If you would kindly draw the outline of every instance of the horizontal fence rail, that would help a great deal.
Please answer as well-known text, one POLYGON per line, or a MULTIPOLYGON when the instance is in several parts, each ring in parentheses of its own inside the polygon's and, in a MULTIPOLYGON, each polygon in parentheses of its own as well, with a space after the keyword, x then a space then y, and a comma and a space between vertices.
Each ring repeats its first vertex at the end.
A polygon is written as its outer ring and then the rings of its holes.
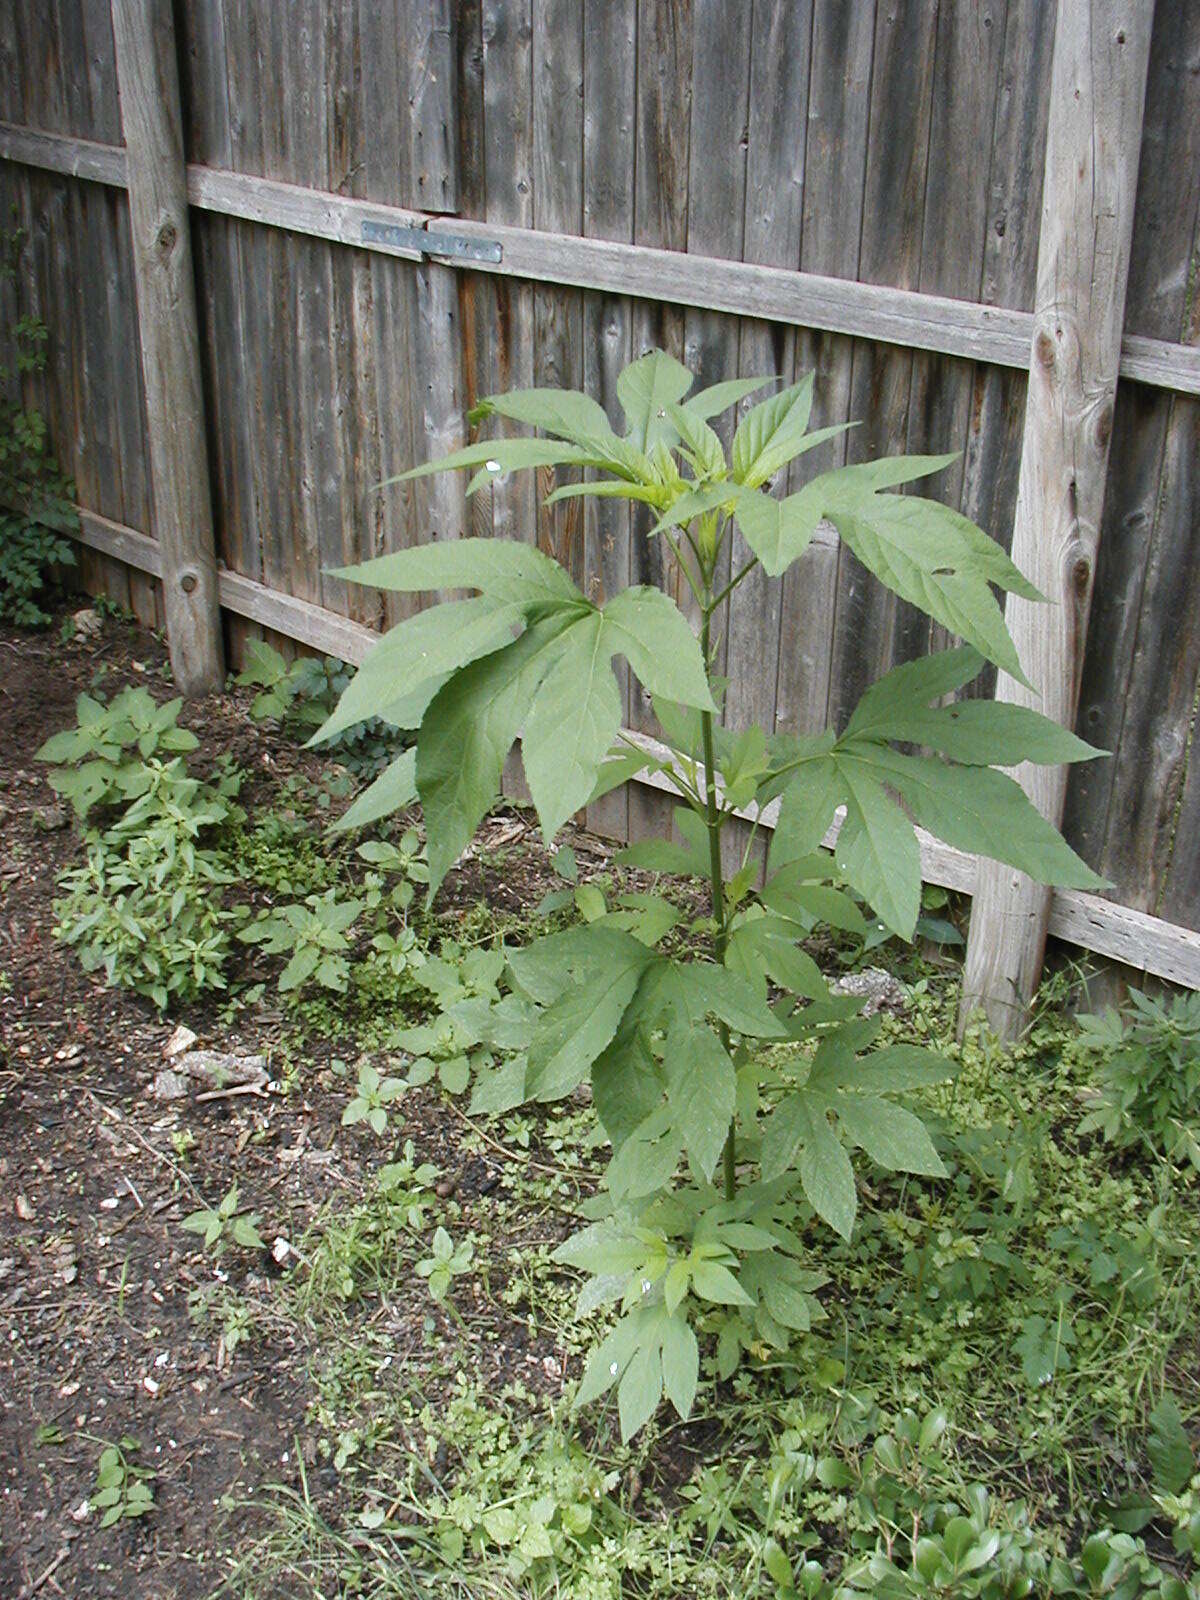
MULTIPOLYGON (((188 168, 188 198, 199 209, 416 262, 424 259, 546 284, 604 291, 651 300, 660 300, 668 284, 672 303, 829 332, 1026 371, 1034 323, 1031 313, 919 292, 736 261, 392 207, 255 176, 193 165, 188 168), (475 253, 465 257, 388 241, 387 229, 427 230, 500 246, 497 260, 475 253)), ((124 149, 0 123, 0 158, 64 175, 122 188, 126 186, 124 149)), ((1120 377, 1182 394, 1200 395, 1200 347, 1126 334, 1121 346, 1120 377)))
MULTIPOLYGON (((1057 889, 1052 891, 1049 930, 1053 936, 1146 973, 1193 988, 1200 988, 1200 933, 1081 891, 1057 889)), ((229 612, 357 667, 381 636, 372 628, 227 570, 218 573, 219 602, 229 612)), ((162 556, 156 540, 84 510, 79 537, 86 546, 157 578, 162 574, 162 556)), ((949 847, 918 827, 923 879, 964 894, 973 894, 979 858, 949 847)), ((666 746, 641 732, 625 729, 622 735, 657 759, 670 758, 666 746)), ((772 829, 778 812, 777 800, 763 809, 739 810, 738 815, 772 829)), ((634 780, 646 787, 675 794, 669 780, 660 771, 646 770, 634 780)), ((823 842, 832 847, 839 831, 836 821, 823 842)))

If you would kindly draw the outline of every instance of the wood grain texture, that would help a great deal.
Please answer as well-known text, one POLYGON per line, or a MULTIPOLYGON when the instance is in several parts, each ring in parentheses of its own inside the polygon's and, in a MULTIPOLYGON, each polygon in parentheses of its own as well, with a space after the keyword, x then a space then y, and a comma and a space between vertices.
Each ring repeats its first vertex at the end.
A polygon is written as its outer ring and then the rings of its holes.
MULTIPOLYGON (((535 228, 576 235, 583 233, 584 0, 533 0, 533 218, 535 228)), ((539 387, 578 389, 583 385, 583 302, 579 290, 537 288, 533 292, 534 382, 539 387)), ((584 502, 575 498, 546 509, 541 500, 553 487, 555 473, 547 471, 538 474, 538 544, 555 554, 578 584, 585 582, 584 502)))
MULTIPOLYGON (((634 134, 636 103, 637 0, 584 0, 583 234, 626 241, 633 237, 634 134)), ((587 294, 583 304, 583 377, 585 390, 603 405, 615 430, 622 426, 615 381, 631 358, 632 310, 630 301, 621 295, 587 294)), ((584 528, 584 569, 589 597, 599 602, 623 590, 630 582, 631 513, 627 502, 599 498, 589 505, 584 528)), ((629 788, 623 785, 587 809, 587 826, 604 835, 625 841, 629 831, 629 788)), ((630 722, 630 675, 623 661, 618 662, 623 722, 630 722)))
MULTIPOLYGON (((440 212, 455 209, 458 194, 456 71, 450 0, 400 0, 399 11, 402 65, 407 83, 410 121, 410 203, 440 212)), ((448 267, 426 260, 412 269, 414 295, 411 302, 408 341, 411 365, 407 384, 411 399, 414 461, 434 459, 460 446, 466 437, 457 274, 448 267)), ((414 487, 418 537, 420 541, 458 539, 468 525, 464 481, 458 473, 420 479, 414 487)))
MULTIPOLYGON (((659 303, 666 284, 673 298, 661 305, 704 308, 854 336, 908 349, 934 351, 1024 371, 1032 318, 1029 312, 808 272, 793 272, 661 249, 618 244, 463 218, 452 230, 502 245, 502 261, 473 264, 470 269, 529 281, 612 291, 659 303)), ((414 257, 414 249, 361 239, 363 220, 421 224, 429 219, 421 213, 398 208, 399 214, 317 189, 192 168, 188 174, 191 204, 384 253, 414 257)), ((1185 394, 1200 394, 1200 350, 1131 332, 1121 341, 1120 374, 1127 379, 1185 394)), ((0 125, 0 157, 47 169, 68 171, 77 158, 79 142, 68 136, 40 134, 30 139, 24 129, 0 125)), ((121 152, 116 152, 106 181, 115 183, 121 152)))
MULTIPOLYGON (((693 0, 687 235, 688 252, 714 259, 742 259, 745 227, 752 5, 728 6, 720 0, 693 0)), ((693 310, 685 316, 683 362, 695 375, 695 388, 704 388, 738 372, 740 323, 718 313, 693 310)), ((727 640, 726 618, 718 614, 713 621, 714 667, 724 676, 727 640)), ((727 447, 732 437, 735 418, 732 410, 710 421, 727 447)), ((715 583, 722 588, 731 575, 728 541, 717 568, 715 583)), ((677 582, 676 598, 686 611, 696 613, 690 593, 677 582)))
MULTIPOLYGON (((1200 526, 1195 514, 1200 438, 1195 402, 1124 384, 1118 389, 1103 525, 1077 726, 1114 756, 1071 773, 1064 824, 1071 841, 1111 879, 1122 902, 1153 911, 1166 893, 1172 866, 1196 854, 1196 836, 1176 826, 1187 781, 1200 654, 1200 634, 1192 623, 1200 612, 1200 526)), ((1157 8, 1152 42, 1125 319, 1126 328, 1186 342, 1200 334, 1193 286, 1200 207, 1200 79, 1190 67, 1200 56, 1200 14, 1191 8, 1157 8)))
MULTIPOLYGON (((1041 0, 1008 0, 992 136, 983 267, 979 298, 986 303, 1017 309, 1033 303, 1037 260, 1037 221, 1039 216, 1055 12, 1041 0)), ((982 364, 975 367, 962 470, 961 510, 1006 548, 1011 544, 1027 382, 1026 374, 982 364)), ((992 696, 996 671, 989 665, 966 690, 969 695, 992 696)))
MULTIPOLYGON (((754 5, 750 50, 743 260, 795 270, 800 263, 813 6, 805 3, 782 7, 763 3, 754 5)), ((725 668, 729 681, 724 710, 727 723, 738 728, 757 722, 769 731, 776 727, 778 663, 785 585, 755 569, 733 594, 724 614, 725 668)), ((740 327, 738 367, 741 376, 776 375, 784 385, 795 377, 797 339, 793 330, 764 322, 743 320, 740 327)), ((741 571, 750 555, 739 533, 734 532, 732 571, 741 571)), ((782 473, 774 491, 782 495, 790 487, 789 474, 782 473)), ((766 387, 742 406, 759 402, 772 391, 766 387)))
MULTIPOLYGON (((478 224, 488 233, 495 223, 533 229, 533 29, 531 0, 482 0, 481 22, 483 58, 484 181, 486 223, 478 224)), ((506 281, 488 284, 477 321, 482 335, 475 362, 482 395, 533 384, 533 291, 529 283, 506 281)), ((530 474, 497 476, 489 490, 492 527, 497 536, 531 542, 537 537, 536 499, 530 474)), ((496 427, 499 435, 517 435, 525 430, 504 421, 496 427)))
MULTIPOLYGON (((991 185, 987 162, 994 160, 997 100, 1005 38, 1006 0, 982 0, 978 6, 939 8, 933 74, 933 89, 918 289, 978 301, 984 268, 991 185)), ((911 455, 965 450, 977 379, 974 366, 959 360, 918 351, 912 360, 905 448, 911 455)), ((893 660, 908 660, 958 641, 915 607, 901 602, 896 605, 893 660)), ((965 456, 917 490, 952 505, 962 503, 965 456)))
MULTIPOLYGON (((633 219, 634 244, 680 253, 687 248, 689 152, 692 97, 692 0, 637 0, 637 60, 633 219)), ((634 305, 631 354, 635 358, 656 347, 683 359, 685 315, 680 305, 634 305)), ((674 590, 675 576, 665 568, 663 541, 646 537, 652 519, 638 506, 631 516, 630 582, 674 590)), ((670 834, 673 807, 661 797, 632 787, 629 794, 629 836, 631 840, 670 834)), ((630 679, 630 726, 650 731, 656 726, 649 698, 636 680, 630 679)), ((659 284, 674 281, 664 275, 659 284)), ((604 250, 622 246, 599 245, 604 250)))
POLYGON ((174 678, 184 694, 200 694, 220 688, 224 675, 205 431, 205 415, 187 202, 185 163, 173 28, 168 17, 146 0, 113 0, 113 29, 128 169, 129 208, 156 531, 162 550, 168 644, 174 678))
MULTIPOLYGON (((205 386, 217 559, 232 571, 261 576, 261 555, 249 420, 252 414, 252 367, 245 337, 241 222, 216 213, 194 211, 190 222, 197 265, 197 295, 205 386)), ((226 33, 224 1, 190 0, 180 8, 186 146, 190 161, 222 169, 233 167, 235 150, 234 101, 231 89, 231 42, 226 33)), ((245 658, 247 641, 262 632, 234 615, 225 616, 225 631, 229 659, 240 664, 245 658)))
MULTIPOLYGON (((802 271, 852 281, 858 274, 874 40, 875 6, 814 5, 811 40, 800 263, 802 271)), ((825 728, 829 714, 839 553, 836 532, 824 523, 802 558, 785 574, 782 584, 775 720, 776 728, 808 734, 825 728)), ((839 334, 801 328, 796 336, 795 377, 815 372, 813 428, 850 421, 854 341, 839 334)), ((797 490, 810 476, 845 463, 848 436, 841 434, 808 454, 795 470, 788 486, 797 490)))
MULTIPOLYGON (((1032 705, 1068 727, 1074 724, 1104 498, 1130 249, 1152 13, 1151 5, 1092 0, 1088 5, 1060 7, 1054 51, 1031 366, 1012 553, 1016 562, 1055 604, 1043 607, 1009 596, 1006 619, 1034 693, 1002 674, 996 694, 1013 703, 1032 705)), ((961 1017, 982 1006, 994 1028, 1008 1038, 1023 1029, 1042 965, 1049 913, 1049 891, 1007 868, 985 863, 981 868, 971 919, 961 1017)), ((1056 823, 1061 819, 1066 787, 1065 768, 1022 769, 1021 779, 1038 809, 1056 823)))
MULTIPOLYGON (((877 12, 871 85, 870 120, 858 275, 869 282, 886 283, 914 292, 919 285, 925 213, 938 11, 925 5, 880 6, 877 12)), ((840 551, 833 634, 830 721, 841 726, 866 687, 894 664, 901 652, 901 605, 844 546, 840 551)), ((854 352, 850 414, 858 423, 848 440, 848 459, 856 462, 903 451, 907 437, 913 352, 860 342, 854 352)))

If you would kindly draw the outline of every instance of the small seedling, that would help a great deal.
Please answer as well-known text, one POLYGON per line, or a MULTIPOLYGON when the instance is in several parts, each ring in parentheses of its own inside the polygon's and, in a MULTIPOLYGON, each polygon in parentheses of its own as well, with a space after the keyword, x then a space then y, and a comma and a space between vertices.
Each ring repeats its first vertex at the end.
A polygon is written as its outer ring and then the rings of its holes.
POLYGON ((365 1062, 359 1069, 356 1095, 348 1103, 342 1117, 342 1126, 350 1126, 365 1120, 376 1134, 382 1136, 387 1128, 388 1107, 400 1097, 406 1086, 403 1080, 393 1077, 382 1079, 376 1068, 365 1062))
POLYGON ((474 1246, 471 1240, 463 1240, 455 1245, 446 1229, 439 1226, 435 1232, 432 1244, 432 1254, 417 1263, 416 1273, 427 1280, 431 1298, 440 1303, 444 1301, 455 1277, 469 1273, 473 1266, 474 1246))
POLYGON ((105 1445, 97 1463, 96 1488, 89 1501, 90 1510, 103 1512, 99 1527, 109 1527, 124 1519, 143 1516, 154 1508, 153 1482, 156 1474, 148 1469, 136 1466, 130 1459, 141 1447, 136 1439, 124 1435, 118 1444, 105 1445))
POLYGON ((238 1210, 239 1200, 238 1185, 234 1183, 216 1209, 201 1209, 187 1216, 181 1225, 185 1231, 200 1235, 205 1248, 214 1248, 219 1255, 229 1242, 247 1249, 263 1249, 266 1245, 257 1230, 259 1213, 243 1213, 238 1210))
POLYGON ((407 971, 415 971, 424 965, 425 956, 415 933, 411 928, 404 927, 396 935, 383 931, 376 933, 371 942, 372 948, 377 954, 380 962, 396 977, 407 971))

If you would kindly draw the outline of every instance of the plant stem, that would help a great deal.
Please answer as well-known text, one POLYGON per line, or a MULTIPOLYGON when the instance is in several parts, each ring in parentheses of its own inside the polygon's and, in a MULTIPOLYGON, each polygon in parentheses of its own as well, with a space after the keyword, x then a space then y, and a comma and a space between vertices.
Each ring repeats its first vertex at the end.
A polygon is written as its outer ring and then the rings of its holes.
MULTIPOLYGON (((720 844, 721 816, 718 808, 712 712, 704 711, 701 715, 702 744, 705 769, 705 813, 709 844, 711 908, 715 926, 714 951, 717 961, 723 963, 728 936, 720 844)), ((727 1200, 732 1200, 736 1191, 735 1124, 731 1118, 722 1156, 724 1193, 727 1200)), ((711 616, 715 607, 709 583, 705 583, 701 638, 702 657, 707 668, 711 647, 711 616)), ((718 1025, 721 1042, 727 1053, 729 1048, 729 1029, 723 1021, 718 1025)))
POLYGON ((759 564, 758 556, 753 556, 720 592, 713 601, 713 609, 718 608, 733 591, 759 564))

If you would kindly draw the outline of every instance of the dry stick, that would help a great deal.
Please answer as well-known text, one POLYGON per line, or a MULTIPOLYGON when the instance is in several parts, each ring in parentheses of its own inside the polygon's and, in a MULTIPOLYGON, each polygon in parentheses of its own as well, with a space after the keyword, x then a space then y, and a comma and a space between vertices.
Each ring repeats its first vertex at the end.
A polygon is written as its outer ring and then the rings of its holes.
POLYGON ((519 1157, 490 1136, 457 1106, 452 1101, 447 1103, 452 1111, 475 1133, 508 1161, 518 1160, 522 1165, 547 1174, 565 1177, 576 1183, 590 1176, 584 1169, 569 1169, 542 1163, 529 1156, 519 1157))
POLYGON ((52 1576, 68 1558, 70 1554, 70 1545, 64 1545, 53 1559, 37 1578, 30 1581, 18 1592, 18 1600, 29 1600, 52 1576))
POLYGON ((238 1084, 227 1088, 205 1091, 194 1096, 195 1103, 199 1103, 245 1095, 251 1095, 262 1098, 267 1098, 265 1089, 260 1084, 238 1084))
POLYGON ((104 1105, 89 1087, 86 1092, 102 1113, 121 1125, 123 1132, 134 1138, 155 1160, 168 1167, 190 1190, 203 1209, 212 1209, 184 1169, 145 1139, 135 1125, 110 1108, 104 1105))

